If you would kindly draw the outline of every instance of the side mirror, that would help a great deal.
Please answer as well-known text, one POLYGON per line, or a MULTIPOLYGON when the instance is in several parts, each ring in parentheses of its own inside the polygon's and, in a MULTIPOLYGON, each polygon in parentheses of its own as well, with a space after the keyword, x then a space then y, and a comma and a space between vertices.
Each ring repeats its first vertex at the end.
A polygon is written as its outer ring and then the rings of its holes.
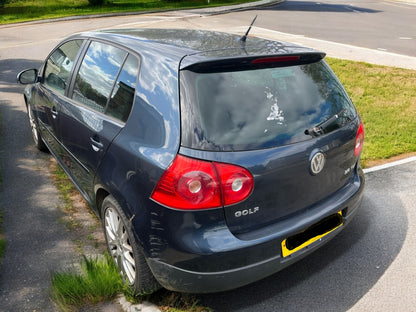
POLYGON ((38 70, 36 69, 28 69, 21 72, 17 75, 17 80, 22 84, 31 84, 37 82, 38 78, 38 70))

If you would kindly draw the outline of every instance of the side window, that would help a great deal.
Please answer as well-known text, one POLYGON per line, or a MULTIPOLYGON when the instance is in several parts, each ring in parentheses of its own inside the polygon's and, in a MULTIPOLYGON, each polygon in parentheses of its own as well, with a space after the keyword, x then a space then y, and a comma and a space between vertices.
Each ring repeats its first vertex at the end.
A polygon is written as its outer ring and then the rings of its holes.
POLYGON ((107 102, 112 92, 115 81, 121 66, 127 55, 127 52, 107 44, 96 42, 92 42, 88 49, 78 72, 76 79, 72 98, 77 101, 97 111, 104 113, 107 102))
POLYGON ((53 52, 47 60, 44 72, 44 84, 61 94, 64 94, 73 65, 78 52, 84 40, 74 40, 65 43, 53 52))
POLYGON ((133 103, 136 84, 138 75, 139 63, 137 58, 133 55, 129 55, 120 73, 118 78, 107 107, 106 114, 123 121, 126 121, 128 117, 133 103))

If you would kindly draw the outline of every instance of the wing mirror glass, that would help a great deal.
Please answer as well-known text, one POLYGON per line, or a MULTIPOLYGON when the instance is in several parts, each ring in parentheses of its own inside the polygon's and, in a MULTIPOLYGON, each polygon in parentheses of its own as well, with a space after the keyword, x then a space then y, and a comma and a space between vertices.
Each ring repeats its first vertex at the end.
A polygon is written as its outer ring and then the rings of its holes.
POLYGON ((38 70, 36 69, 28 69, 21 72, 17 75, 17 80, 22 84, 29 84, 37 82, 38 72, 38 70))

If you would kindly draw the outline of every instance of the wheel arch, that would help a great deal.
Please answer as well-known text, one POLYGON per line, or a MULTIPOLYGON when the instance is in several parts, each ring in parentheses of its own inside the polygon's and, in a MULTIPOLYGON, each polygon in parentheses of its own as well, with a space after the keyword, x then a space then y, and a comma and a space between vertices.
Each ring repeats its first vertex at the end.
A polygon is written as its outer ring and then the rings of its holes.
POLYGON ((95 199, 95 207, 100 217, 101 218, 102 218, 102 214, 101 209, 102 204, 105 198, 111 194, 105 189, 101 187, 97 189, 95 199))

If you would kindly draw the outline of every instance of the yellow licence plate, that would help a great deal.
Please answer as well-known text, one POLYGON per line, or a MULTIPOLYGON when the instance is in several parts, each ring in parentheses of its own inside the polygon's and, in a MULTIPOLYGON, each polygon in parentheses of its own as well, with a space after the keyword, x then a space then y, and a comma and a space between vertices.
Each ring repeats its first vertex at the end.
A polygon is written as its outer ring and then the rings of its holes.
POLYGON ((286 257, 306 247, 337 229, 343 224, 342 219, 342 211, 328 217, 313 225, 304 231, 300 233, 294 235, 282 241, 281 245, 283 257, 286 257))

